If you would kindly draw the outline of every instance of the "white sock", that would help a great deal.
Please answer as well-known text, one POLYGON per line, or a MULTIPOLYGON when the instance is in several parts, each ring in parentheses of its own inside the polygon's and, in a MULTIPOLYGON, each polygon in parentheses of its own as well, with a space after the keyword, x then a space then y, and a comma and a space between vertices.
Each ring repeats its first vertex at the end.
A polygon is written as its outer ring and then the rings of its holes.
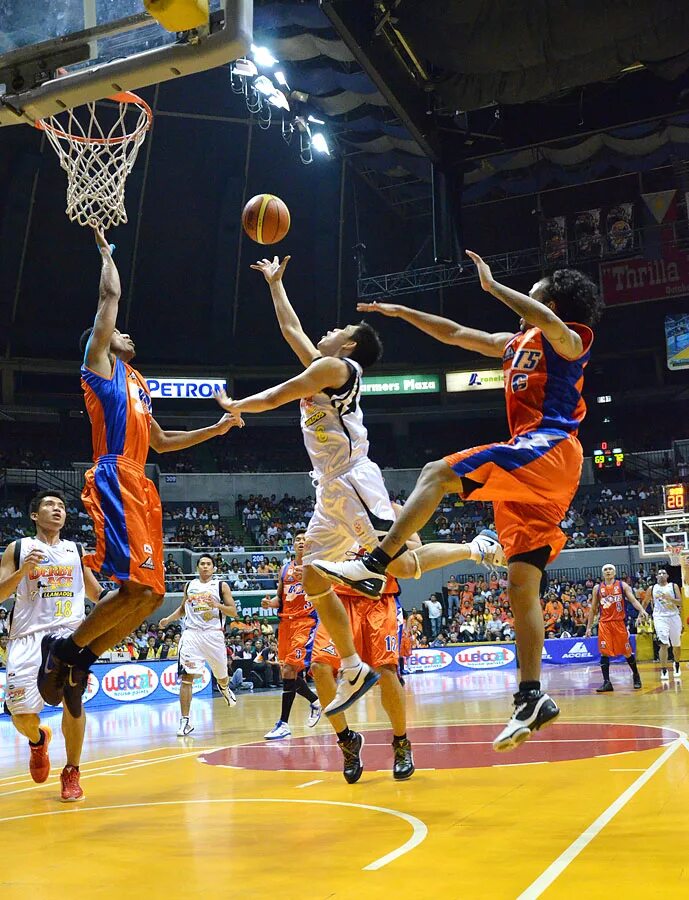
POLYGON ((361 660, 360 655, 356 653, 352 655, 341 659, 343 669, 354 668, 361 665, 361 660))

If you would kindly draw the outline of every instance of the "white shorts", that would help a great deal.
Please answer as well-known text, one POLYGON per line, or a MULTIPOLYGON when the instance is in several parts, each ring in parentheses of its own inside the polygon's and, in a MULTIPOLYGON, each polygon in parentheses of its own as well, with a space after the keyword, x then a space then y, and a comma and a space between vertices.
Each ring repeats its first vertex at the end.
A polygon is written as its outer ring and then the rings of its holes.
POLYGON ((48 634, 58 637, 70 636, 76 628, 59 628, 50 631, 42 631, 10 640, 7 649, 7 680, 5 701, 11 715, 40 714, 45 704, 38 691, 37 678, 41 660, 41 641, 48 634))
POLYGON ((227 655, 224 636, 224 632, 218 629, 199 630, 187 629, 183 633, 180 641, 179 656, 179 664, 180 672, 196 676, 200 676, 203 672, 204 662, 208 663, 216 679, 221 680, 228 677, 228 670, 227 655))
POLYGON ((363 547, 371 550, 377 545, 379 536, 384 535, 396 517, 379 466, 366 458, 343 474, 318 484, 316 491, 316 507, 306 532, 306 546, 303 562, 307 565, 319 558, 334 561, 342 560, 348 552, 363 547))
POLYGON ((654 616, 653 619, 656 635, 659 642, 664 645, 670 645, 674 647, 681 647, 681 641, 682 626, 680 614, 675 615, 663 616, 654 616))

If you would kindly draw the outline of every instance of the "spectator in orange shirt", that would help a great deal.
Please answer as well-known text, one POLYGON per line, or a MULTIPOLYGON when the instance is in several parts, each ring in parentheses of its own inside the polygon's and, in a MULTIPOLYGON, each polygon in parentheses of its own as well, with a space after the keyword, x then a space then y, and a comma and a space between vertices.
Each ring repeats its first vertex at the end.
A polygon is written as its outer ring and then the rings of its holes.
POLYGON ((451 619, 455 613, 459 611, 460 605, 460 601, 459 597, 460 591, 460 586, 455 576, 452 575, 446 586, 448 598, 448 618, 451 619))
POLYGON ((474 596, 473 592, 467 589, 467 585, 462 592, 461 599, 461 613, 466 616, 473 611, 474 601, 474 596))

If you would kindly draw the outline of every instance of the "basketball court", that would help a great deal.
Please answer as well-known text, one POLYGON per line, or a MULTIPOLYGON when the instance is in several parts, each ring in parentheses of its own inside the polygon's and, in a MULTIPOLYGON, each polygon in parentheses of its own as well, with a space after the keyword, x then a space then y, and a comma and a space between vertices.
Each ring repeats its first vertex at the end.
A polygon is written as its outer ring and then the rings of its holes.
POLYGON ((46 785, 33 785, 26 771, 26 747, 5 718, 1 723, 1 834, 6 860, 21 859, 22 865, 4 867, 3 897, 20 899, 34 892, 46 897, 113 897, 136 889, 149 896, 168 894, 174 884, 188 896, 203 896, 227 884, 227 894, 257 897, 376 898, 399 894, 427 896, 430 890, 449 897, 609 897, 611 882, 626 897, 684 895, 689 889, 681 837, 689 828, 689 746, 686 739, 686 688, 674 683, 661 686, 654 666, 642 666, 643 691, 633 693, 626 665, 613 667, 614 694, 595 695, 600 674, 596 666, 546 670, 545 687, 562 699, 563 719, 511 755, 494 754, 489 743, 504 719, 514 676, 495 672, 462 675, 420 674, 407 678, 407 692, 417 771, 410 781, 396 784, 391 777, 390 735, 376 695, 356 706, 352 721, 366 736, 364 776, 357 785, 347 786, 340 772, 340 754, 324 720, 310 733, 298 724, 305 705, 295 704, 292 739, 268 744, 261 737, 274 722, 279 694, 242 695, 232 711, 219 699, 193 701, 194 735, 176 739, 177 703, 148 703, 91 712, 88 717, 82 780, 87 799, 75 809, 59 803, 56 777, 62 764, 59 735, 52 745, 54 774, 46 785))

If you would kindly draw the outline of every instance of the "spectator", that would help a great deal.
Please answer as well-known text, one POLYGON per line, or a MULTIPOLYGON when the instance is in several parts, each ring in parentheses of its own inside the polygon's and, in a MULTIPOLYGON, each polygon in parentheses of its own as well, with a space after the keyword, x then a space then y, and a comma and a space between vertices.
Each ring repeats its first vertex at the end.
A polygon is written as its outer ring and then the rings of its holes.
POLYGON ((439 633, 442 620, 443 609, 439 598, 437 594, 432 594, 428 600, 424 601, 424 605, 428 611, 430 632, 430 638, 434 639, 439 633))

